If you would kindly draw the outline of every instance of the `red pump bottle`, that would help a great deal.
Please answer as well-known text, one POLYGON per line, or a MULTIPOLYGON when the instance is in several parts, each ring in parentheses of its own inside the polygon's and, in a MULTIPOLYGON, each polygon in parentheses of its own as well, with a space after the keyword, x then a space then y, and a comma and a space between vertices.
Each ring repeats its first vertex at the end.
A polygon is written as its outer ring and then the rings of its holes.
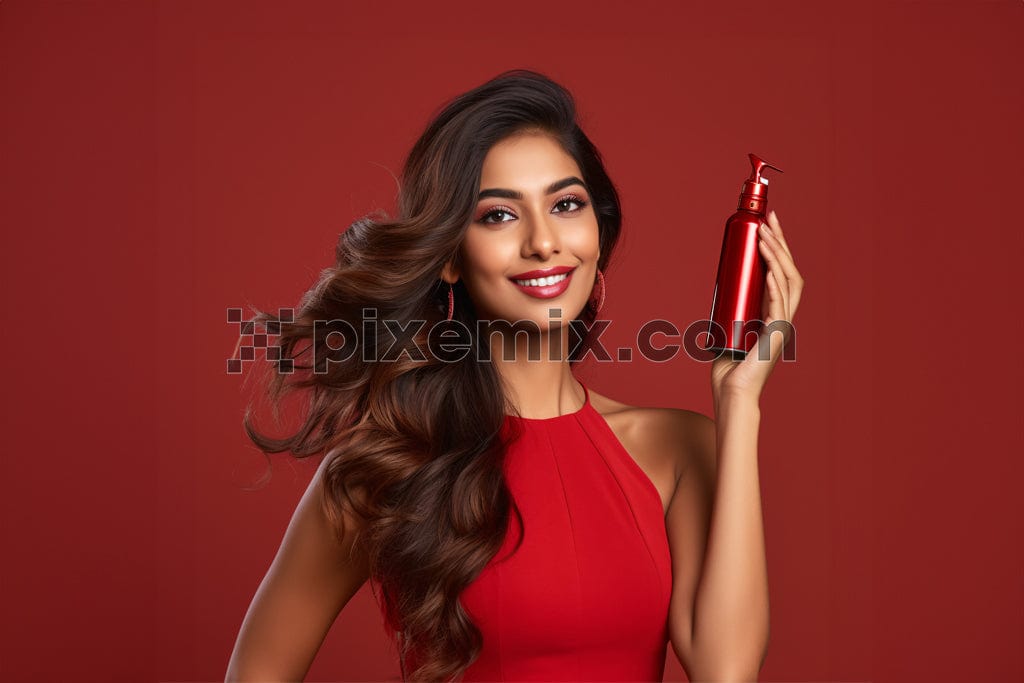
POLYGON ((754 346, 762 323, 761 308, 767 272, 767 264, 758 247, 758 227, 766 222, 768 179, 761 176, 765 168, 781 171, 750 152, 749 157, 752 167, 751 176, 743 183, 736 212, 726 222, 715 286, 708 333, 709 343, 706 349, 718 355, 729 351, 733 359, 742 360, 754 346))

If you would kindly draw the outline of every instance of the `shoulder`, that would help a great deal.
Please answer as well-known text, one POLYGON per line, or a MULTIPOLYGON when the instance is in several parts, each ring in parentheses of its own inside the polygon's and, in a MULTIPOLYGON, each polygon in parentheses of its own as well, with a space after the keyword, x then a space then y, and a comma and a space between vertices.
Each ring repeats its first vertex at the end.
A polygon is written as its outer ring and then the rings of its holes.
POLYGON ((630 452, 635 452, 638 460, 643 458, 652 469, 671 472, 673 486, 686 471, 695 465, 706 465, 706 459, 714 457, 715 445, 715 421, 700 412, 682 408, 633 406, 600 394, 588 387, 594 409, 604 417, 606 421, 630 452))

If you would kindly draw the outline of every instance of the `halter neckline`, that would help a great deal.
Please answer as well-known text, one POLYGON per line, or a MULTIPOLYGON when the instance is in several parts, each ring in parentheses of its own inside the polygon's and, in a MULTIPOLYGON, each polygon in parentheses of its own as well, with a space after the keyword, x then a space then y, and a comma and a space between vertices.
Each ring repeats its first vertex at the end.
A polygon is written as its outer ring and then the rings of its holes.
POLYGON ((505 415, 506 419, 516 420, 522 422, 530 422, 535 423, 559 421, 574 418, 579 416, 591 408, 589 391, 585 384, 577 379, 577 380, 583 388, 585 397, 583 406, 576 411, 560 415, 544 418, 531 418, 508 414, 505 415))

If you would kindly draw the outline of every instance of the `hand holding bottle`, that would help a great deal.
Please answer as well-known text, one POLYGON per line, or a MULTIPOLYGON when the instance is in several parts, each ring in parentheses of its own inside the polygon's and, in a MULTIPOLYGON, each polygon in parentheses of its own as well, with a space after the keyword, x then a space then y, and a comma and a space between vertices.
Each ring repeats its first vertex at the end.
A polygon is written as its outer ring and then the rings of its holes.
POLYGON ((734 360, 728 351, 712 362, 712 387, 716 402, 720 397, 740 395, 758 400, 770 373, 792 335, 792 321, 801 297, 804 281, 796 266, 778 218, 772 210, 759 230, 758 248, 769 266, 762 303, 762 326, 755 346, 742 361, 734 360))

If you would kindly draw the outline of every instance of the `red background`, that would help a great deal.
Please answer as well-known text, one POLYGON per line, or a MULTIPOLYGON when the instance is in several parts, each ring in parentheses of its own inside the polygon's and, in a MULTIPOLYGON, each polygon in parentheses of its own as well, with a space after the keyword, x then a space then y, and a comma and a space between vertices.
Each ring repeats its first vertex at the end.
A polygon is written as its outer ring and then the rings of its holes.
MULTIPOLYGON (((807 286, 797 316, 797 363, 778 363, 763 398, 759 454, 771 584, 772 639, 762 681, 1024 680, 1024 513, 1021 502, 1021 313, 1024 15, 1023 2, 725 3, 478 3, 420 4, 220 2, 6 2, 0 4, 0 216, 7 325, 3 464, 3 680, 222 681, 237 629, 316 463, 278 455, 268 488, 245 492, 265 463, 240 429, 247 388, 224 368, 238 337, 224 316, 228 306, 290 307, 330 259, 337 234, 354 218, 393 201, 403 155, 442 102, 510 67, 540 69, 569 87, 623 197, 624 237, 608 276, 609 348, 625 344, 643 321, 660 316, 683 326, 708 314, 722 231, 754 152, 785 171, 772 174, 771 197, 807 286)), ((711 411, 707 365, 681 356, 668 363, 588 364, 581 376, 599 391, 630 403, 711 411)), ((367 586, 339 616, 307 680, 393 680, 399 672, 367 586)), ((665 680, 684 680, 670 649, 665 680)))

